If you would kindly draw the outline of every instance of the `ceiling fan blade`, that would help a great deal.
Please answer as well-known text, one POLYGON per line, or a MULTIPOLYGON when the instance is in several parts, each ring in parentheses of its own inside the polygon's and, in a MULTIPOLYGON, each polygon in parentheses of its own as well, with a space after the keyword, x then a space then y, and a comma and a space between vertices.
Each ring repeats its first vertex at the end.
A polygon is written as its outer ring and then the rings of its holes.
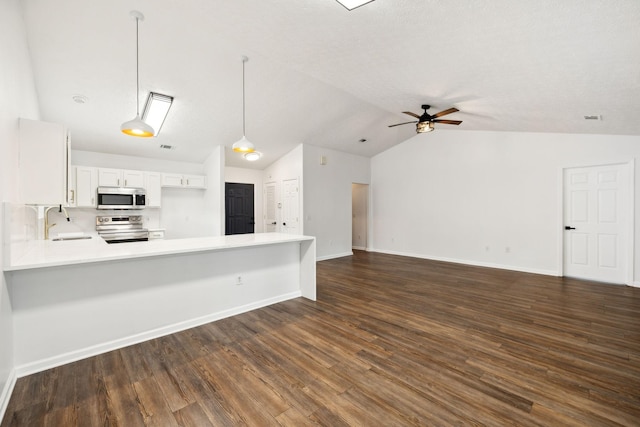
POLYGON ((393 127, 407 124, 414 123, 419 123, 416 121, 411 121, 409 122, 399 123, 397 124, 387 126, 389 127, 393 127))
POLYGON ((407 114, 419 119, 420 119, 421 116, 412 112, 408 112, 406 111, 402 113, 407 114))
POLYGON ((462 121, 456 120, 439 120, 437 119, 432 121, 435 123, 438 123, 454 125, 458 125, 462 123, 462 121))
POLYGON ((436 118, 459 111, 457 108, 450 108, 446 110, 444 110, 432 116, 432 118, 436 118))

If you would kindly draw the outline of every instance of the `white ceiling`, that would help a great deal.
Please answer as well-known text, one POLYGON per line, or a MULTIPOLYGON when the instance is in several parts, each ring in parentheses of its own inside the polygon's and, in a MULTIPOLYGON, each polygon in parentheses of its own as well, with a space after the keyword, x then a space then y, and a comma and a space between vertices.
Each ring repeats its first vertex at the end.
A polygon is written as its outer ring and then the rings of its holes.
MULTIPOLYGON (((302 142, 370 157, 415 135, 414 125, 387 128, 391 124, 412 120, 401 111, 421 112, 420 104, 432 104, 432 113, 454 106, 461 111, 445 118, 465 121, 455 129, 640 135, 640 0, 445 0, 377 0, 350 12, 333 0, 107 0, 22 0, 42 119, 68 125, 74 149, 202 163, 215 145, 227 147, 227 166, 263 168, 302 142), (140 24, 140 70, 141 104, 150 90, 176 97, 160 137, 147 139, 122 135, 118 127, 135 116, 135 21, 128 13, 135 8, 146 16, 140 24), (250 58, 246 66, 246 135, 265 155, 253 165, 228 149, 242 134, 242 54, 250 58), (87 104, 74 103, 73 95, 87 96, 87 104), (601 115, 602 121, 586 121, 584 115, 601 115), (175 150, 160 150, 159 144, 175 145, 175 150)), ((455 126, 439 125, 437 132, 455 126)))

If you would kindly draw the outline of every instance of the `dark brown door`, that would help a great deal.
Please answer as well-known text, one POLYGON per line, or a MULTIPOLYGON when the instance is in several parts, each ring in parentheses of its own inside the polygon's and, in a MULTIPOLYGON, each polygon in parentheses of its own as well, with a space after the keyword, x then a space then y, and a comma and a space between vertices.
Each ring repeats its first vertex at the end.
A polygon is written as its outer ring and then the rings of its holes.
POLYGON ((254 184, 230 183, 225 183, 225 212, 226 220, 225 235, 254 233, 255 218, 254 215, 254 184))

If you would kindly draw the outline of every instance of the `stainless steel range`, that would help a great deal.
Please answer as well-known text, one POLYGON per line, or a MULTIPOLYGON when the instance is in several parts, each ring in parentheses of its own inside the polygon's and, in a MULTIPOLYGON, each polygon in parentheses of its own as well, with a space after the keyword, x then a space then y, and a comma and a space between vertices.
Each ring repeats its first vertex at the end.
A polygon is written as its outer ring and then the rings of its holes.
POLYGON ((142 241, 147 241, 149 234, 147 229, 143 227, 143 220, 141 215, 121 215, 117 216, 96 216, 96 230, 101 237, 108 243, 118 243, 142 241))

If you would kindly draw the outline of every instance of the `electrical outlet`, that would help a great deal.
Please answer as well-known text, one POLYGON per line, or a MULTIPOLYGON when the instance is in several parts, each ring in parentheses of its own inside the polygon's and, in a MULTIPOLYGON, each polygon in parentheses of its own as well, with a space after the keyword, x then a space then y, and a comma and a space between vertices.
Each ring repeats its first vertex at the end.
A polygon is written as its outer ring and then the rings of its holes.
POLYGON ((236 279, 236 285, 242 285, 244 284, 242 278, 241 274, 240 276, 239 274, 236 279))

